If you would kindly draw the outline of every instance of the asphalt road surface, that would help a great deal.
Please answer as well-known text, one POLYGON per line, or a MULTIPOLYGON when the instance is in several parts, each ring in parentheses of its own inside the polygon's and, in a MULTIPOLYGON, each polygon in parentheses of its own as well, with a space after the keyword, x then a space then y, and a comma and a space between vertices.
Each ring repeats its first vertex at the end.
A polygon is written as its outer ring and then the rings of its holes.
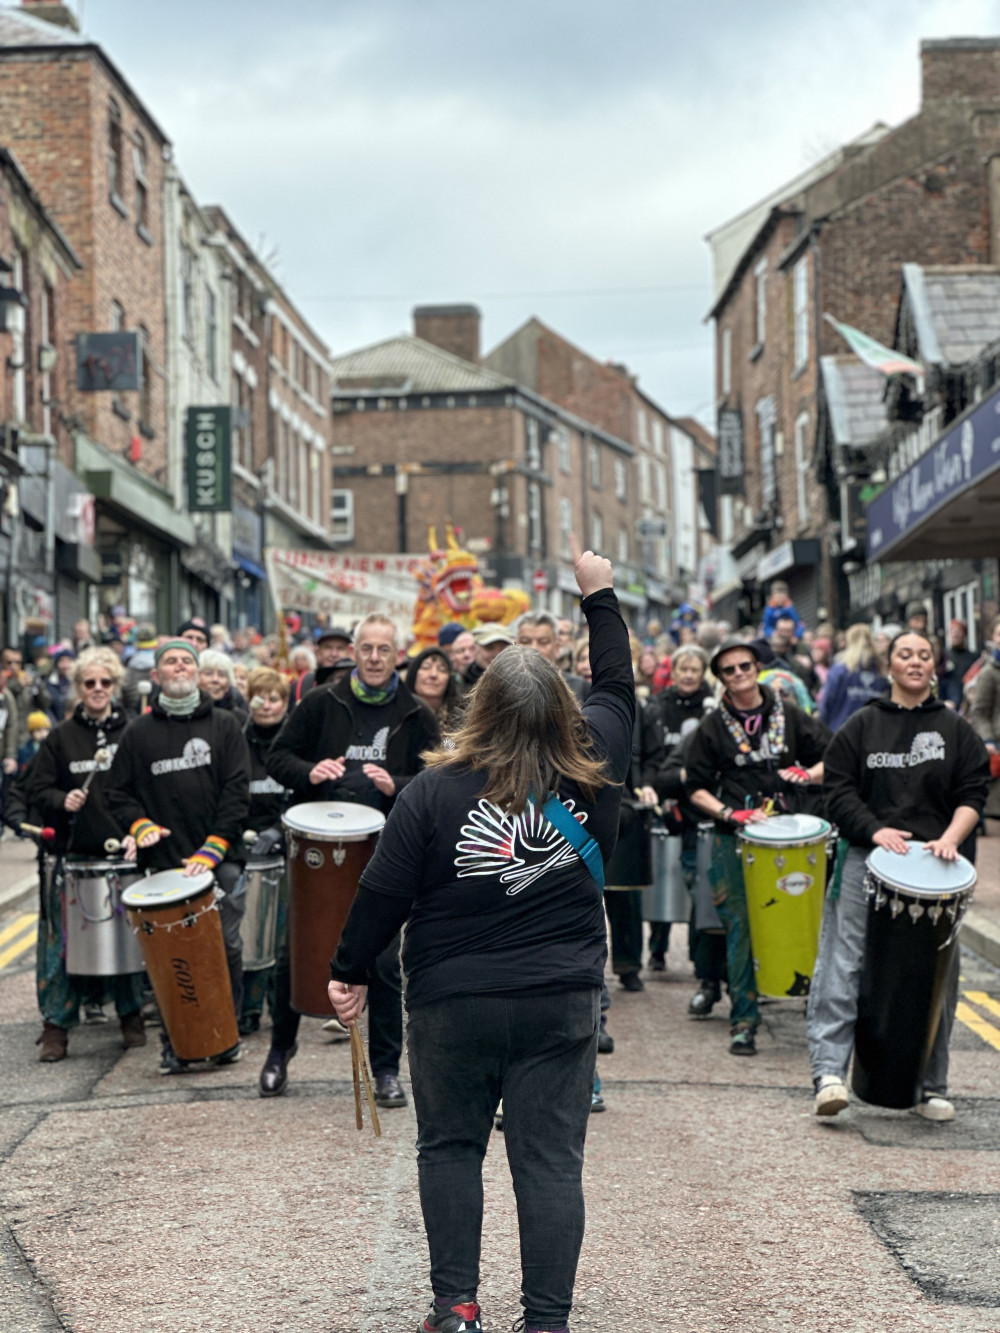
MULTIPOLYGON (((767 1005, 756 1059, 729 1056, 724 1004, 704 1023, 685 1017, 691 982, 682 929, 676 928, 666 975, 647 975, 644 994, 623 994, 612 980, 614 1053, 599 1058, 608 1113, 592 1117, 586 1168, 588 1227, 578 1280, 573 1333, 748 1330, 996 1333, 1000 1328, 1000 974, 970 953, 963 956, 963 1005, 953 1038, 952 1089, 959 1116, 949 1125, 854 1104, 833 1123, 814 1120, 800 1000, 767 1005)), ((248 1039, 245 1060, 227 1069, 166 1079, 158 1073, 158 1029, 145 1049, 123 1052, 115 1020, 74 1029, 65 1062, 39 1065, 33 967, 34 907, 30 900, 0 915, 1 1154, 0 1329, 9 1333, 72 1329, 73 1333, 379 1333, 412 1332, 428 1301, 427 1258, 417 1200, 412 1109, 382 1112, 383 1138, 355 1131, 349 1048, 307 1019, 285 1098, 261 1101, 255 1083, 267 1046, 267 1032, 248 1039)), ((516 1220, 501 1134, 495 1134, 485 1165, 487 1205, 480 1298, 489 1333, 506 1330, 519 1314, 516 1220)))

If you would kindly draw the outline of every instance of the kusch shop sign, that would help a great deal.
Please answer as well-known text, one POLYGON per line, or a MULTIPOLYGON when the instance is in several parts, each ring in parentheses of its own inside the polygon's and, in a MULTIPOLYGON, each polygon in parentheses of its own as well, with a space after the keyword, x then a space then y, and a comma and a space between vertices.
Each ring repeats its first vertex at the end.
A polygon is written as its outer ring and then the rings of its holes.
POLYGON ((229 406, 189 407, 186 422, 186 463, 188 506, 189 512, 225 512, 231 510, 231 410, 229 406))
POLYGON ((1000 466, 1000 395, 1000 391, 978 407, 867 506, 868 532, 867 553, 869 559, 876 559, 946 501, 1000 466))

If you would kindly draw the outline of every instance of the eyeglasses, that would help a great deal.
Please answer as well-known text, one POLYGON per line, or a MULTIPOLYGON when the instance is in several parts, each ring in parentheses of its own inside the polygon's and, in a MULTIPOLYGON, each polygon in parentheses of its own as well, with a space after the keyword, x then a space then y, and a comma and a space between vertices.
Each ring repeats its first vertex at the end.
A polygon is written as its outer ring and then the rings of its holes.
POLYGON ((82 682, 83 687, 89 690, 98 687, 105 689, 110 689, 113 683, 111 679, 107 678, 95 679, 87 679, 82 682))
POLYGON ((389 645, 375 645, 361 644, 357 650, 358 654, 363 657, 369 657, 376 656, 382 658, 387 658, 394 654, 395 650, 389 645))
POLYGON ((738 673, 750 673, 755 671, 756 667, 755 661, 750 660, 734 663, 720 667, 720 673, 724 678, 728 678, 738 673))

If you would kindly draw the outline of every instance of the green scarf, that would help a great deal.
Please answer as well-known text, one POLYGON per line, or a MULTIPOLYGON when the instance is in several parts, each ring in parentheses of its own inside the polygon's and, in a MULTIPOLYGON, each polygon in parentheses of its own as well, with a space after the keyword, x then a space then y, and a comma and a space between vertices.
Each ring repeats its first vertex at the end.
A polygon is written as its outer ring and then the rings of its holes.
POLYGON ((352 672, 350 678, 350 684, 352 693, 356 699, 365 704, 372 706, 384 705, 389 702, 395 697, 399 683, 399 674, 395 670, 384 687, 377 689, 369 686, 361 680, 356 667, 352 672))

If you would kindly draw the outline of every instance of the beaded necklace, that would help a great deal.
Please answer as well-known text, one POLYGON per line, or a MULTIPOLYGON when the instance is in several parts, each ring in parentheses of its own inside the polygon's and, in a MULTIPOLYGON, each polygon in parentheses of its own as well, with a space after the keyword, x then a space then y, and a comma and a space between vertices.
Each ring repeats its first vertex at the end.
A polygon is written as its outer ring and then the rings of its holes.
MULTIPOLYGON (((753 750, 747 735, 756 734, 761 725, 761 713, 752 713, 742 721, 728 697, 723 696, 721 712, 723 721, 740 754, 749 755, 753 750)), ((761 736, 759 751, 761 758, 767 760, 778 757, 784 749, 785 737, 785 713, 780 699, 775 695, 766 733, 761 736)))

